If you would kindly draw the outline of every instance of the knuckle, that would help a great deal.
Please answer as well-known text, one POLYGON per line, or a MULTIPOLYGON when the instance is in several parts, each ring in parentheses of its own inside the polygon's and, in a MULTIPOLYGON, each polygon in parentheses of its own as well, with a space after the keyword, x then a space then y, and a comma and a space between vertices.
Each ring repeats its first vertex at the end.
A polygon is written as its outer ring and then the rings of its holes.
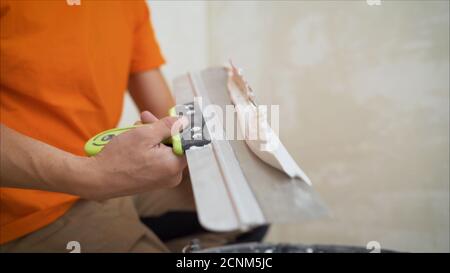
POLYGON ((177 165, 176 165, 172 163, 173 164, 168 164, 167 167, 167 171, 170 176, 175 176, 179 174, 180 172, 180 170, 177 165))
POLYGON ((173 125, 173 122, 171 118, 165 118, 161 120, 163 125, 167 128, 165 129, 171 130, 173 125))
MULTIPOLYGON (((141 130, 144 128, 136 128, 135 130, 134 128, 131 134, 129 134, 129 138, 133 139, 134 140, 140 138, 142 138, 144 134, 143 131, 145 130, 141 130)), ((125 134, 124 135, 125 137, 125 134)))
POLYGON ((169 180, 168 186, 171 187, 175 187, 179 185, 181 183, 182 179, 182 174, 180 173, 178 174, 169 180))
POLYGON ((139 137, 144 137, 149 135, 148 132, 149 127, 148 129, 147 126, 144 126, 140 128, 135 129, 137 130, 137 133, 139 137))

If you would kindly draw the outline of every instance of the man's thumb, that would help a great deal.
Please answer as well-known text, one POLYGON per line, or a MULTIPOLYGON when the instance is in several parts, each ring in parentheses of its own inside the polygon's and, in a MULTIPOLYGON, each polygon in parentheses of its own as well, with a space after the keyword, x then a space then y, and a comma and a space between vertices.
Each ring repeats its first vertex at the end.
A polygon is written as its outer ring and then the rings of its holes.
POLYGON ((153 140, 157 143, 161 142, 165 139, 178 133, 189 124, 185 117, 166 117, 157 121, 150 125, 151 135, 153 140))

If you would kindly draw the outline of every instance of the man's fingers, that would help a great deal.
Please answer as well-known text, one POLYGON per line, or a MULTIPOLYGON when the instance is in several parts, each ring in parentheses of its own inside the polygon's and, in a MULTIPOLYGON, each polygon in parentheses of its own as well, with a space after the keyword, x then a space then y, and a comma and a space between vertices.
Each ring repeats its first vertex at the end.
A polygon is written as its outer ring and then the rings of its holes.
POLYGON ((173 184, 167 186, 172 186, 172 187, 177 185, 181 182, 183 175, 183 171, 187 166, 187 161, 185 156, 177 156, 172 153, 172 154, 168 159, 166 167, 168 168, 167 170, 173 179, 173 184))
POLYGON ((178 117, 176 122, 172 125, 171 131, 171 135, 173 135, 177 134, 183 130, 184 128, 188 127, 189 123, 189 121, 186 117, 182 116, 183 117, 178 117))
POLYGON ((151 130, 150 135, 154 143, 153 144, 159 143, 165 139, 180 132, 183 128, 187 126, 188 122, 185 117, 180 118, 176 117, 165 117, 155 122, 149 126, 149 130, 151 130))
POLYGON ((140 120, 135 122, 134 125, 140 125, 144 124, 153 123, 159 120, 150 112, 148 111, 143 111, 140 115, 140 120))
POLYGON ((140 115, 140 116, 142 123, 153 123, 157 121, 158 121, 158 117, 157 119, 151 112, 147 111, 143 111, 140 115))
POLYGON ((163 145, 159 145, 158 147, 155 147, 157 153, 164 167, 163 168, 168 176, 167 183, 169 183, 165 186, 173 187, 177 185, 181 182, 181 178, 183 177, 183 171, 187 166, 187 161, 185 156, 178 156, 173 153, 172 149, 168 147, 163 145))

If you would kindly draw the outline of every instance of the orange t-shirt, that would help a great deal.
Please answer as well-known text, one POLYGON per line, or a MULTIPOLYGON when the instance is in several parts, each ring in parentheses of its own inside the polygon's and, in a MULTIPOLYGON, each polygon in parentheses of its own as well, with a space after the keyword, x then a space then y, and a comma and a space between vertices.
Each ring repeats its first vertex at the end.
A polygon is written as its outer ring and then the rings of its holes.
MULTIPOLYGON (((116 126, 120 117, 124 94, 130 74, 155 68, 164 63, 150 23, 149 12, 145 1, 94 1, 82 0, 80 5, 68 5, 66 0, 32 1, 11 1, 1 0, 0 5, 0 53, 0 89, 1 123, 23 134, 74 154, 83 155, 83 146, 88 139, 99 132, 116 126)), ((60 193, 8 188, 0 188, 0 243, 5 243, 32 232, 49 224, 64 214, 74 203, 78 197, 60 193)))

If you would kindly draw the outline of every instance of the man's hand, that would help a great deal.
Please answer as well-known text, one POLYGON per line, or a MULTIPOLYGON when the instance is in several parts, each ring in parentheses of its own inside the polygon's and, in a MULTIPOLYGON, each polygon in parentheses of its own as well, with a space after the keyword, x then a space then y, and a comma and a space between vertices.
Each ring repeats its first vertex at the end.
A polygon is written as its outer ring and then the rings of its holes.
POLYGON ((97 156, 91 158, 93 161, 93 166, 99 170, 103 177, 99 186, 99 191, 93 192, 92 198, 96 199, 101 198, 107 198, 138 193, 150 190, 177 186, 181 181, 183 169, 186 167, 186 160, 184 156, 176 156, 173 152, 171 148, 161 144, 163 140, 171 136, 171 132, 179 131, 182 125, 180 122, 176 123, 178 118, 168 117, 158 120, 149 112, 144 112, 141 116, 141 120, 150 124, 134 129, 115 137, 103 149, 97 156), (179 127, 174 129, 174 126, 179 127))
POLYGON ((171 132, 179 131, 185 121, 176 122, 177 118, 169 117, 158 120, 149 112, 144 112, 140 118, 145 122, 151 122, 151 124, 134 129, 113 138, 107 146, 97 156, 88 158, 71 154, 21 134, 7 127, 0 124, 1 139, 0 160, 0 183, 2 187, 20 188, 62 192, 80 196, 89 199, 104 199, 140 193, 145 191, 176 186, 181 180, 182 172, 186 165, 185 156, 176 156, 170 147, 160 144, 162 140, 171 136, 171 132))

